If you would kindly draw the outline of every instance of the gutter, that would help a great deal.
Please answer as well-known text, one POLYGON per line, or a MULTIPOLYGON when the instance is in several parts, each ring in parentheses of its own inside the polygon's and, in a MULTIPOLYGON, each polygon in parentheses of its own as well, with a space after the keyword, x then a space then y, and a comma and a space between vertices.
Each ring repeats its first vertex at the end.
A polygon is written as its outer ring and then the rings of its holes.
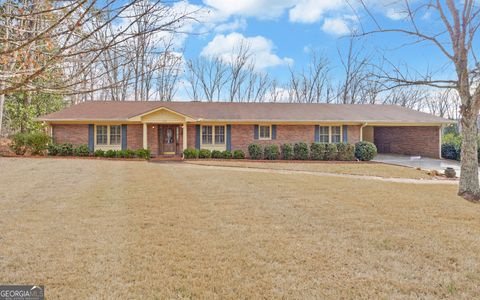
POLYGON ((365 124, 364 122, 360 128, 360 141, 363 141, 363 128, 367 126, 368 124, 368 122, 365 122, 365 124))

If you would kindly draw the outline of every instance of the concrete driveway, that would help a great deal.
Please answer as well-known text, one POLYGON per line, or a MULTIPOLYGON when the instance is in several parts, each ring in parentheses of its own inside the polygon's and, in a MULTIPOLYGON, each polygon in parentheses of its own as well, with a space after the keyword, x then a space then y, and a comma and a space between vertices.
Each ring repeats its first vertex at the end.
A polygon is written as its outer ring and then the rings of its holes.
POLYGON ((443 173, 446 167, 450 167, 454 168, 458 177, 460 174, 460 162, 452 160, 440 159, 436 159, 424 157, 392 154, 377 154, 373 161, 404 166, 412 167, 416 168, 418 167, 425 170, 436 170, 443 173))

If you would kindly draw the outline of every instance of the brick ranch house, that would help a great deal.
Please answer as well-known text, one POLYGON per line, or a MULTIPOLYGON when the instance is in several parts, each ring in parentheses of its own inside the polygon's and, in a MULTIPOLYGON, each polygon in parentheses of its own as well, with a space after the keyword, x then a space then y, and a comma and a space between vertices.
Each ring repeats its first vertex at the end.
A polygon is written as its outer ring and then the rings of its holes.
POLYGON ((248 153, 247 148, 250 143, 275 144, 302 142, 347 142, 370 141, 376 145, 380 153, 391 153, 432 157, 436 158, 440 157, 441 135, 441 127, 450 121, 435 116, 394 105, 265 103, 179 102, 135 102, 94 101, 81 103, 37 119, 49 125, 54 143, 87 144, 92 152, 97 149, 110 150, 149 148, 153 156, 170 155, 181 155, 185 148, 228 150, 240 149, 248 153))

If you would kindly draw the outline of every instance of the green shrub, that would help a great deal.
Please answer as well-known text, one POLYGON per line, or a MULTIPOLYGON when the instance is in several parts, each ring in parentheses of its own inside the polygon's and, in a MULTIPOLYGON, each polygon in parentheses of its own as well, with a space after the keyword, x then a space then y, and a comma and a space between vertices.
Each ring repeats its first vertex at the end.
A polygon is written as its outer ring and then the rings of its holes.
POLYGON ((198 158, 199 152, 197 149, 189 148, 188 148, 184 150, 183 153, 185 159, 194 159, 198 158))
POLYGON ((272 144, 274 145, 266 145, 264 148, 264 158, 267 160, 275 160, 279 159, 280 155, 280 150, 278 146, 279 145, 272 144))
POLYGON ((148 149, 139 149, 135 151, 135 156, 138 158, 146 159, 146 160, 150 159, 151 153, 152 152, 148 149))
POLYGON ((447 143, 443 143, 441 146, 441 154, 443 158, 448 159, 456 160, 460 160, 461 147, 458 144, 451 142, 447 143))
POLYGON ((94 156, 97 157, 104 157, 105 155, 105 151, 100 149, 98 149, 94 151, 94 156))
POLYGON ((252 159, 261 159, 262 157, 262 147, 258 144, 250 144, 248 147, 249 157, 252 159))
POLYGON ((337 146, 338 153, 337 156, 337 160, 342 161, 351 161, 355 159, 355 147, 353 144, 345 143, 339 143, 335 146, 337 146))
POLYGON ((13 152, 17 155, 23 155, 27 152, 28 148, 27 143, 28 145, 28 138, 27 134, 23 133, 18 133, 11 136, 11 142, 10 147, 13 152))
POLYGON ((104 157, 110 158, 114 158, 118 155, 117 154, 115 150, 110 150, 112 149, 108 150, 104 153, 104 157))
POLYGON ((74 155, 77 156, 89 156, 90 154, 90 153, 89 149, 87 145, 79 145, 74 148, 74 155))
POLYGON ((337 145, 334 143, 329 143, 325 145, 325 159, 328 160, 332 161, 337 159, 338 149, 337 150, 337 145))
POLYGON ((461 144, 462 139, 461 136, 452 133, 448 133, 448 134, 443 135, 442 139, 442 143, 451 143, 460 146, 461 144))
POLYGON ((130 149, 126 149, 128 150, 125 150, 125 157, 128 158, 134 158, 135 156, 135 151, 130 149))
POLYGON ((70 143, 65 143, 60 145, 59 146, 59 151, 58 155, 63 156, 72 156, 73 154, 73 145, 70 143))
POLYGON ((324 143, 312 143, 310 147, 310 158, 313 160, 325 160, 325 152, 326 144, 324 143))
POLYGON ((32 133, 26 134, 27 143, 27 147, 30 151, 32 155, 36 155, 41 154, 46 150, 49 143, 51 143, 51 139, 50 136, 49 136, 44 133, 40 132, 35 132, 37 133, 32 133))
POLYGON ((119 158, 127 158, 127 151, 125 150, 117 150, 116 153, 116 157, 119 158))
POLYGON ((47 146, 47 154, 50 156, 54 156, 58 155, 60 150, 59 151, 60 146, 52 143, 47 146))
POLYGON ((281 145, 281 158, 284 160, 291 160, 294 158, 293 151, 293 145, 289 143, 286 143, 281 145))
POLYGON ((233 153, 230 151, 228 150, 224 150, 222 154, 223 158, 228 159, 234 158, 233 157, 233 153))
POLYGON ((355 144, 355 157, 360 160, 363 161, 369 161, 373 159, 377 153, 377 149, 375 145, 372 143, 366 141, 362 141, 355 144))
POLYGON ((211 157, 216 159, 220 159, 224 158, 223 152, 218 150, 213 150, 211 153, 211 157))
POLYGON ((211 158, 211 154, 212 154, 210 150, 206 149, 200 149, 198 158, 211 158))
POLYGON ((299 142, 294 144, 294 158, 297 160, 308 160, 309 157, 309 153, 308 146, 306 143, 302 142, 299 142))
POLYGON ((233 153, 233 158, 236 159, 243 159, 245 158, 245 154, 243 150, 235 150, 233 153))

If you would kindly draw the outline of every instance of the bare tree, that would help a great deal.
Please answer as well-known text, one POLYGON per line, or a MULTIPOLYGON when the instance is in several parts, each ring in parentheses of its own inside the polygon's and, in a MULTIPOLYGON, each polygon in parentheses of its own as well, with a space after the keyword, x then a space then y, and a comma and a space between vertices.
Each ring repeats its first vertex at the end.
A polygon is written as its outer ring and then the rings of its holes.
POLYGON ((227 67, 219 57, 213 57, 211 58, 200 58, 189 60, 187 63, 188 77, 189 87, 192 94, 191 98, 196 101, 200 100, 200 97, 209 102, 216 101, 220 101, 222 91, 229 78, 227 71, 227 67))
MULTIPOLYGON (((197 11, 180 10, 171 3, 158 0, 153 1, 143 0, 128 1, 121 3, 111 0, 101 2, 95 1, 43 1, 7 0, 0 4, 0 60, 0 125, 3 114, 3 106, 5 94, 19 91, 28 92, 32 91, 57 92, 66 95, 84 95, 79 97, 74 97, 74 101, 87 100, 95 99, 96 91, 105 96, 107 88, 120 89, 108 93, 117 95, 132 78, 131 69, 123 68, 132 62, 128 59, 121 61, 123 46, 134 41, 144 49, 151 49, 154 38, 179 33, 186 22, 193 22, 197 11), (53 75, 62 80, 50 80, 53 75)), ((152 60, 143 56, 143 51, 137 57, 135 51, 127 57, 139 59, 139 64, 135 66, 133 79, 142 82, 138 92, 142 100, 152 93, 154 78, 150 69, 152 60)))
POLYGON ((480 201, 480 189, 478 171, 477 142, 477 121, 480 105, 480 65, 476 55, 478 48, 478 38, 477 33, 480 26, 480 8, 477 0, 467 0, 460 2, 449 0, 442 1, 438 0, 414 2, 407 0, 394 5, 402 5, 402 12, 405 18, 400 26, 394 28, 381 26, 379 22, 369 10, 364 1, 360 0, 375 24, 375 28, 358 35, 362 36, 377 33, 402 34, 414 40, 405 45, 424 43, 429 43, 435 47, 450 64, 455 73, 455 77, 433 76, 427 75, 420 79, 410 77, 400 70, 396 68, 385 74, 386 79, 390 80, 395 86, 423 85, 446 89, 456 89, 461 101, 460 109, 462 133, 461 171, 458 194, 471 201, 480 201), (425 26, 419 21, 426 12, 432 15, 432 19, 440 20, 440 24, 435 30, 425 26))
MULTIPOLYGON (((367 86, 371 87, 374 85, 374 81, 368 80, 371 73, 367 70, 370 58, 366 57, 361 49, 363 47, 356 47, 354 36, 349 36, 348 43, 347 52, 344 56, 338 48, 338 53, 343 70, 343 79, 340 83, 337 99, 339 103, 347 104, 362 103, 366 102, 368 101, 364 98, 367 95, 363 92, 367 90, 367 86)), ((370 93, 374 91, 373 89, 369 89, 370 93)))
POLYGON ((290 72, 290 76, 289 89, 291 90, 290 95, 290 102, 307 103, 311 103, 330 102, 331 92, 331 88, 329 78, 329 61, 324 57, 322 57, 316 53, 311 54, 310 62, 306 70, 304 69, 298 73, 291 67, 289 68, 290 72))

